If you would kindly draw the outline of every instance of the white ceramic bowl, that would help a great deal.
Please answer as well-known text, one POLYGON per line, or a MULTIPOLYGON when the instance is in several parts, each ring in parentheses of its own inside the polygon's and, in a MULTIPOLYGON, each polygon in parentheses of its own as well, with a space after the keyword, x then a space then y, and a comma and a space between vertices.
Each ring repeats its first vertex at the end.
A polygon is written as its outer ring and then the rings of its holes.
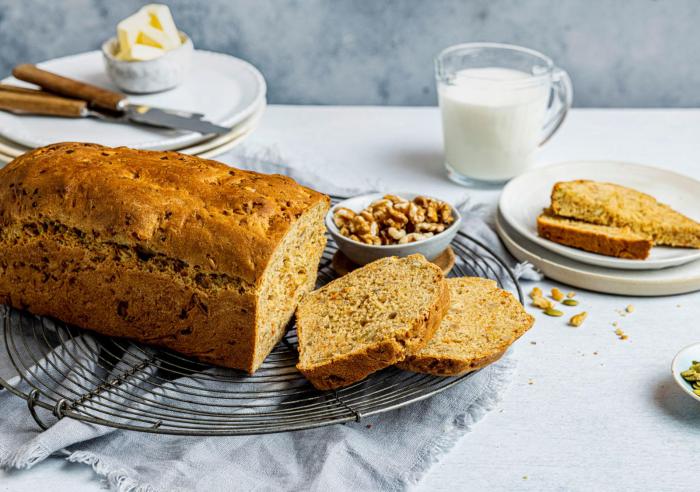
MULTIPOLYGON (((372 202, 384 196, 386 193, 375 193, 357 196, 344 200, 331 208, 325 218, 326 226, 339 248, 348 258, 359 265, 363 265, 384 257, 393 256, 404 257, 413 254, 421 254, 431 261, 447 248, 459 230, 462 218, 458 211, 451 206, 454 222, 442 232, 423 240, 411 243, 391 245, 370 245, 358 242, 342 235, 332 219, 335 209, 343 207, 358 212, 364 209, 372 202)), ((418 196, 428 196, 414 193, 391 193, 411 201, 418 196)))
POLYGON ((185 33, 180 32, 182 43, 179 47, 165 52, 162 56, 151 60, 137 61, 128 61, 117 59, 116 54, 118 50, 118 42, 116 38, 111 38, 102 45, 102 52, 106 70, 112 81, 122 90, 126 92, 142 94, 159 92, 174 88, 183 81, 190 68, 194 48, 191 40, 185 33))
POLYGON ((694 393, 690 384, 681 376, 681 372, 689 369, 693 361, 700 361, 700 343, 695 343, 684 348, 674 357, 671 368, 674 380, 687 394, 696 400, 700 402, 700 397, 694 393))

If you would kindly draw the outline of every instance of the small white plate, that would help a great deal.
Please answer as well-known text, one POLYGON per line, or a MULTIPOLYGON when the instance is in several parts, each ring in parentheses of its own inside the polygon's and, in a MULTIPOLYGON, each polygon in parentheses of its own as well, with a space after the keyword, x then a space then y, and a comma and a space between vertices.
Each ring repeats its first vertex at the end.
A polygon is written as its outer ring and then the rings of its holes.
POLYGON ((614 183, 633 188, 651 195, 661 202, 694 219, 700 219, 700 182, 689 177, 665 170, 637 164, 608 161, 578 161, 553 165, 535 169, 512 180, 505 186, 500 198, 499 208, 504 220, 520 234, 539 245, 558 254, 587 264, 618 269, 641 270, 658 269, 681 265, 700 258, 700 249, 653 247, 647 260, 638 260, 609 257, 566 246, 544 239, 537 234, 536 218, 549 205, 552 187, 556 182, 585 179, 614 183))
POLYGON ((530 262, 547 277, 562 283, 596 292, 632 296, 659 296, 681 294, 700 290, 700 262, 693 262, 672 268, 649 270, 629 270, 611 269, 578 262, 550 251, 522 236, 507 224, 499 212, 496 222, 496 229, 507 249, 517 260, 530 262))
MULTIPOLYGON (((193 55, 191 68, 185 81, 174 89, 160 93, 145 95, 129 95, 129 101, 160 107, 205 114, 205 119, 222 126, 232 127, 252 114, 263 103, 266 93, 265 79, 254 66, 242 60, 225 54, 196 50, 193 55)), ((20 115, 0 111, 0 135, 9 140, 27 147, 34 148, 61 141, 80 141, 97 143, 110 146, 128 146, 133 148, 157 150, 169 150, 194 144, 208 138, 195 132, 159 129, 144 126, 109 123, 91 118, 66 118, 20 115)), ((118 90, 105 74, 101 52, 93 51, 39 63, 39 67, 53 72, 114 90, 118 90)), ((27 85, 9 76, 1 82, 21 85, 27 85)))
POLYGON ((694 393, 690 384, 679 374, 691 367, 693 361, 700 361, 700 343, 695 343, 684 348, 674 357, 671 368, 675 382, 688 394, 697 401, 700 401, 700 397, 694 393))

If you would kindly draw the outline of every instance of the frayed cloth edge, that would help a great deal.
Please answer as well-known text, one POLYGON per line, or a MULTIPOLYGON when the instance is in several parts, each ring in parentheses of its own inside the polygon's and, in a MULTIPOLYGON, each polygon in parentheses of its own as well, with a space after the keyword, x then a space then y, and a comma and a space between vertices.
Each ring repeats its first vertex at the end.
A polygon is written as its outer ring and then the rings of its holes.
POLYGON ((118 492, 156 492, 155 488, 149 484, 141 483, 130 476, 128 471, 122 468, 112 468, 96 455, 86 451, 75 451, 65 458, 68 462, 84 464, 91 466, 94 472, 99 476, 104 479, 111 490, 118 492))
POLYGON ((0 468, 7 469, 13 469, 22 470, 29 469, 38 463, 44 460, 51 455, 51 451, 41 443, 34 443, 30 442, 23 445, 13 452, 8 452, 4 450, 0 449, 0 468))

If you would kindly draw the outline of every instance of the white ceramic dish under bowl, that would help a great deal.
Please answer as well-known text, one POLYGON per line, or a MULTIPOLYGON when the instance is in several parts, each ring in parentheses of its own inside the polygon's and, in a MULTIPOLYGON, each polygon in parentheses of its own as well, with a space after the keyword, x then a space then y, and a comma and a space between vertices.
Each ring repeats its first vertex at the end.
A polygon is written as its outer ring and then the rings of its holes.
POLYGON ((700 343, 695 343, 684 348, 675 356, 672 362, 671 368, 674 380, 687 394, 696 400, 700 402, 700 397, 694 393, 690 384, 681 376, 681 372, 685 371, 691 367, 693 361, 700 361, 700 343))
MULTIPOLYGON (((429 238, 411 243, 391 245, 371 245, 360 243, 342 235, 333 220, 334 211, 339 208, 346 208, 358 212, 364 209, 371 203, 387 194, 387 192, 366 194, 354 197, 341 201, 330 209, 325 218, 326 226, 339 248, 349 259, 359 265, 363 265, 382 258, 392 256, 404 257, 413 254, 421 254, 429 260, 433 260, 447 248, 459 230, 462 218, 458 211, 451 206, 454 221, 447 229, 429 238)), ((428 196, 422 194, 397 192, 391 194, 410 200, 418 196, 428 196)))
MULTIPOLYGON (((200 50, 194 50, 190 72, 182 84, 171 90, 154 94, 129 96, 129 100, 134 103, 204 114, 204 118, 216 124, 232 128, 250 116, 265 103, 266 83, 261 73, 249 62, 224 54, 200 50)), ((29 148, 34 148, 62 141, 87 141, 109 146, 126 146, 139 149, 160 150, 170 150, 190 146, 203 141, 211 137, 195 132, 160 129, 139 125, 116 124, 89 118, 59 118, 46 116, 20 115, 0 111, 0 136, 11 142, 29 148)), ((105 72, 100 50, 59 58, 37 64, 40 68, 106 88, 118 91, 105 72)), ((28 85, 9 76, 1 82, 24 86, 28 85)))
POLYGON ((700 259, 700 249, 653 247, 647 260, 624 259, 601 255, 562 245, 540 237, 537 233, 536 219, 543 209, 549 206, 552 187, 556 182, 582 179, 609 182, 633 188, 653 196, 660 202, 666 204, 693 219, 700 220, 700 182, 689 177, 658 168, 638 164, 610 161, 578 161, 562 163, 534 169, 510 181, 504 188, 499 201, 499 209, 506 223, 527 239, 550 251, 582 263, 609 268, 632 270, 650 270, 676 266, 700 259))
POLYGON ((150 60, 136 61, 119 60, 116 56, 120 46, 116 37, 111 38, 102 45, 102 52, 105 68, 112 82, 122 90, 129 93, 146 94, 160 92, 174 88, 184 80, 191 68, 191 62, 194 49, 191 39, 184 32, 179 32, 182 44, 178 47, 167 51, 161 56, 150 60))

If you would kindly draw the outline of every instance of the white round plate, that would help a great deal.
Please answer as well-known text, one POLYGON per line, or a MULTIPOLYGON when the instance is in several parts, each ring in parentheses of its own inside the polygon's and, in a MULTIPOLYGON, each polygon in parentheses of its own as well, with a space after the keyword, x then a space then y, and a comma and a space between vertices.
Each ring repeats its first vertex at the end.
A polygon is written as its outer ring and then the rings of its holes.
POLYGON ((550 251, 522 236, 507 224, 499 211, 496 221, 496 229, 509 252, 520 261, 528 261, 548 277, 562 283, 596 292, 632 296, 658 296, 680 294, 700 290, 700 262, 696 261, 672 268, 651 270, 628 270, 610 269, 578 262, 550 251))
POLYGON ((531 241, 558 254, 587 264, 618 269, 641 270, 657 269, 680 265, 700 258, 700 249, 654 247, 646 260, 623 259, 596 254, 563 245, 544 239, 537 234, 536 218, 549 205, 552 186, 557 182, 578 179, 587 179, 613 183, 633 188, 651 195, 661 202, 694 219, 700 219, 700 182, 686 176, 658 168, 630 163, 607 161, 579 161, 557 164, 532 170, 510 181, 504 188, 500 198, 499 207, 505 221, 519 233, 531 241))
MULTIPOLYGON (((161 93, 145 95, 129 95, 129 101, 170 109, 203 113, 206 119, 222 126, 232 127, 252 114, 263 103, 266 93, 265 79, 254 66, 242 60, 225 54, 196 50, 193 55, 192 66, 186 80, 176 88, 161 93)), ((64 118, 20 115, 0 111, 0 136, 31 149, 60 141, 79 141, 92 142, 110 146, 128 146, 133 148, 157 150, 169 150, 190 145, 208 138, 195 132, 150 128, 146 126, 110 123, 90 118, 64 118)), ((101 51, 94 51, 39 63, 39 67, 66 76, 115 90, 104 69, 101 51)), ((21 85, 27 85, 9 76, 1 82, 21 85)))
POLYGON ((682 377, 680 373, 690 368, 694 360, 695 361, 700 361, 700 343, 695 343, 684 348, 673 358, 671 369, 675 382, 690 396, 700 402, 700 396, 694 393, 690 384, 682 377))
MULTIPOLYGON (((196 155, 217 148, 223 144, 238 138, 243 133, 247 135, 256 127, 266 108, 266 102, 264 99, 260 106, 255 109, 254 113, 232 127, 230 132, 220 135, 207 138, 188 146, 169 149, 188 154, 196 155)), ((15 143, 0 137, 0 160, 4 162, 9 162, 9 160, 33 149, 28 148, 15 143)))
MULTIPOLYGON (((212 158, 229 151, 243 141, 256 128, 258 123, 264 112, 265 106, 264 104, 252 115, 235 126, 231 132, 196 144, 192 146, 179 149, 175 149, 179 152, 204 158, 212 158)), ((0 166, 8 163, 18 156, 27 151, 32 150, 24 148, 17 153, 14 147, 10 148, 11 152, 6 151, 4 142, 7 142, 0 138, 0 166)))

